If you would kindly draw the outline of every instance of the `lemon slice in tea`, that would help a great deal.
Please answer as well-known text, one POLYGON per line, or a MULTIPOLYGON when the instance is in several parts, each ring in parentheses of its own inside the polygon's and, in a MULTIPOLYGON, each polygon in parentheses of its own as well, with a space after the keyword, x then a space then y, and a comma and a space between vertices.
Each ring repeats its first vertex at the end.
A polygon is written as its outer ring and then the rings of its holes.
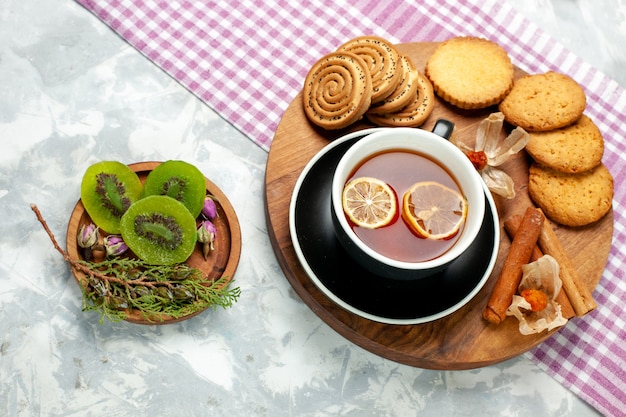
POLYGON ((467 215, 467 200, 457 191, 432 180, 413 184, 403 195, 402 217, 416 234, 424 238, 433 239, 450 239, 456 235, 464 222, 467 215))
POLYGON ((379 179, 371 177, 359 177, 351 180, 345 185, 342 196, 342 205, 345 212, 349 219, 355 224, 361 227, 372 229, 382 227, 389 224, 395 217, 397 210, 397 206, 396 195, 389 185, 383 181, 379 179))

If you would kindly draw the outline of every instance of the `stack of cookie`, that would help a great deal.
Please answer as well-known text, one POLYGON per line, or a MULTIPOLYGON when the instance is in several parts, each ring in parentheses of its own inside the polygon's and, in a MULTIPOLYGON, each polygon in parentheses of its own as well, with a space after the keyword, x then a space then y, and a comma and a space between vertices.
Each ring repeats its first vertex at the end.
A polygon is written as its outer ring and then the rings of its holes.
POLYGON ((382 126, 394 126, 417 127, 424 123, 434 108, 434 91, 428 80, 420 74, 408 57, 402 54, 390 43, 384 39, 374 36, 361 36, 353 39, 340 46, 337 50, 324 56, 313 65, 306 76, 303 91, 303 106, 306 115, 311 122, 325 129, 342 129, 361 119, 365 114, 372 123, 382 126))
POLYGON ((592 120, 583 113, 586 106, 586 96, 584 90, 569 76, 554 72, 528 75, 517 80, 510 92, 499 104, 499 109, 504 115, 506 121, 527 131, 531 138, 525 149, 534 161, 530 169, 528 189, 531 198, 553 222, 568 226, 585 226, 602 218, 611 209, 613 194, 613 178, 602 162, 604 143, 601 133, 592 120))

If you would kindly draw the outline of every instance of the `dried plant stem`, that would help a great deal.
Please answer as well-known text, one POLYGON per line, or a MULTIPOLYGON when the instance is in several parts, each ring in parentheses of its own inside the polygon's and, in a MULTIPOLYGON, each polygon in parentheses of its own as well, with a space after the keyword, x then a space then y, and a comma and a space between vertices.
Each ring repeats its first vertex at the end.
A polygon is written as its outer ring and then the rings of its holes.
POLYGON ((94 270, 83 264, 80 261, 71 259, 68 253, 60 247, 54 235, 50 229, 37 206, 35 204, 31 204, 31 208, 36 215, 37 219, 41 224, 48 235, 54 247, 72 267, 78 271, 85 273, 86 275, 101 279, 108 282, 110 280, 122 284, 129 284, 140 283, 138 282, 134 282, 121 280, 114 277, 111 277, 94 270))
POLYGON ((63 257, 67 261, 71 263, 72 261, 66 251, 61 248, 55 238, 53 233, 51 231, 37 206, 34 204, 29 205, 37 217, 37 219, 41 224, 48 235, 53 244, 55 248, 63 257))

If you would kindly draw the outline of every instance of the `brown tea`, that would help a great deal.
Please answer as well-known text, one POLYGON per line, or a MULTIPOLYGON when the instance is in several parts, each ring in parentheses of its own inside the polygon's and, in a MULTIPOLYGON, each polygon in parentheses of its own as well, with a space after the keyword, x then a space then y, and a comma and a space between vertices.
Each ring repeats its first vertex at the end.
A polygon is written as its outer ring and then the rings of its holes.
POLYGON ((401 217, 402 205, 402 196, 415 182, 428 181, 437 182, 463 194, 457 182, 447 170, 437 162, 419 153, 403 150, 392 150, 379 153, 362 162, 348 179, 365 176, 374 177, 386 182, 394 190, 398 204, 398 213, 394 219, 389 225, 375 229, 369 229, 357 226, 350 222, 357 236, 367 245, 379 253, 389 258, 405 262, 419 262, 434 259, 440 256, 452 247, 462 233, 462 229, 450 239, 444 240, 427 239, 417 236, 401 217))

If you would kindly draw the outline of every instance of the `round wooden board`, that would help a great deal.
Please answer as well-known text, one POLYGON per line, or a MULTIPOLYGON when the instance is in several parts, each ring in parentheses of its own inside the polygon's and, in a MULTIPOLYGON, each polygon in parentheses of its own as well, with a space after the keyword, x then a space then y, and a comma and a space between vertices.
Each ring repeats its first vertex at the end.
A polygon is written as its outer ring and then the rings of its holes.
MULTIPOLYGON (((196 247, 186 262, 190 266, 201 270, 208 283, 225 276, 225 286, 231 281, 237 268, 241 251, 241 235, 239 222, 233 207, 227 197, 213 182, 206 178, 206 192, 215 198, 218 216, 212 221, 217 229, 214 252, 205 261, 200 244, 196 247)), ((81 226, 92 222, 80 199, 73 210, 68 225, 66 244, 67 251, 71 259, 83 259, 82 252, 77 243, 76 236, 81 226)), ((127 321, 138 324, 146 324, 157 325, 174 323, 189 319, 205 310, 203 310, 181 317, 174 318, 164 314, 157 320, 147 320, 138 310, 128 311, 127 321)), ((141 181, 145 181, 148 174, 162 162, 141 162, 129 165, 138 175, 141 181)), ((82 272, 72 269, 73 274, 78 284, 82 286, 87 276, 82 272)))
MULTIPOLYGON (((483 289, 465 306, 451 315, 429 323, 414 325, 391 325, 368 320, 343 309, 328 298, 315 286, 302 267, 293 248, 289 228, 289 204, 295 184, 304 167, 315 154, 332 140, 352 131, 374 127, 365 121, 340 131, 326 131, 313 126, 304 115, 300 93, 288 107, 278 127, 269 152, 266 171, 266 214, 269 235, 278 260, 288 280, 303 301, 326 323, 346 338, 369 351, 391 360, 417 367, 433 369, 468 369, 489 365, 509 359, 533 348, 551 336, 554 332, 528 336, 519 334, 517 319, 509 318, 498 326, 490 325, 482 319, 482 313, 502 266, 511 242, 502 228, 500 249, 494 270, 483 289)), ((610 211, 603 219, 587 227, 574 229, 552 225, 556 233, 578 272, 592 291, 598 284, 607 261, 612 241, 614 212, 610 211)), ((528 158, 525 152, 521 152, 501 167, 515 180, 517 196, 513 201, 495 197, 501 221, 509 215, 517 213, 522 214, 531 203, 527 192, 528 158)), ((444 118, 455 122, 455 135, 475 135, 479 123, 491 113, 497 111, 496 107, 475 111, 464 111, 448 105, 437 99, 433 112, 422 128, 430 131, 438 118, 444 118)), ((409 56, 422 74, 427 60, 437 43, 411 43, 397 45, 398 49, 409 56)), ((523 71, 516 69, 516 78, 525 75, 523 71)))

